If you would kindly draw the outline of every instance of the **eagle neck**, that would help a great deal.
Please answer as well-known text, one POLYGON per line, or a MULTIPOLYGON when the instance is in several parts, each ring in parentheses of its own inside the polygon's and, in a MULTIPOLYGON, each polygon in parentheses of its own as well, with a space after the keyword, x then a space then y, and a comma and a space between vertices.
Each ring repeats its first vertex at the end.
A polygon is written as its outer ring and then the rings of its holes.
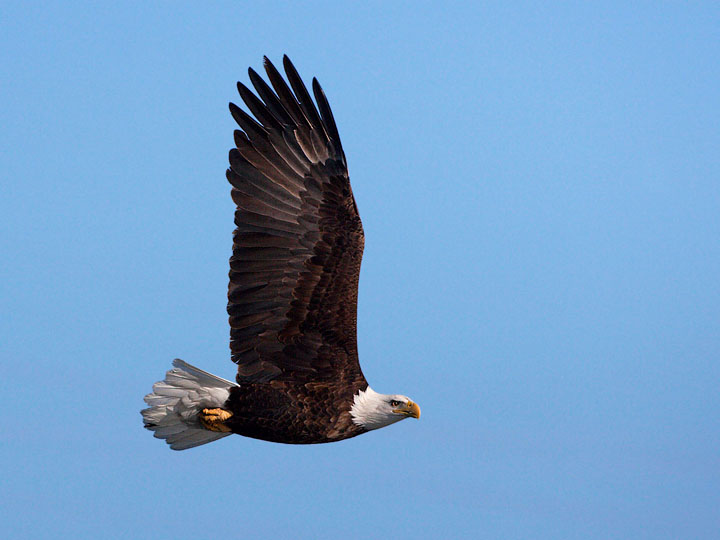
POLYGON ((392 397, 375 392, 369 385, 364 391, 360 390, 354 397, 351 413, 352 419, 355 424, 367 430, 372 430, 381 428, 401 420, 402 418, 389 412, 387 402, 392 397))

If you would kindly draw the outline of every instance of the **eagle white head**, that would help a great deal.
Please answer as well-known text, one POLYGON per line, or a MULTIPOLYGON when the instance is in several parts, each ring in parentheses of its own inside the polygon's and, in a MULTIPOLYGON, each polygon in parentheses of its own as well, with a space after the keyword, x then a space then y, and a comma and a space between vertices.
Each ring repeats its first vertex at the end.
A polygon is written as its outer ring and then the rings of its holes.
POLYGON ((352 418, 354 423, 368 430, 372 430, 384 427, 409 417, 420 418, 420 407, 406 396, 394 394, 388 395, 378 393, 368 386, 365 391, 360 391, 355 396, 351 411, 352 418))

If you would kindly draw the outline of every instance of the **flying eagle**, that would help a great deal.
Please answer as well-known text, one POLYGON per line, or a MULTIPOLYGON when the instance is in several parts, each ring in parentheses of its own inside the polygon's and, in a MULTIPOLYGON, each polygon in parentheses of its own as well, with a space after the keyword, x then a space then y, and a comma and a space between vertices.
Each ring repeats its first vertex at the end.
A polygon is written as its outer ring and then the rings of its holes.
POLYGON ((346 160, 329 103, 316 78, 312 85, 317 108, 287 55, 282 60, 289 86, 267 57, 263 61, 270 85, 250 67, 248 76, 257 94, 241 83, 237 84, 240 96, 255 119, 231 102, 229 110, 241 129, 234 132, 235 146, 229 153, 230 168, 226 172, 236 210, 229 278, 228 307, 232 360, 239 366, 235 384, 176 359, 172 368, 144 399, 150 407, 142 411, 145 427, 178 451, 205 444, 233 433, 262 440, 294 444, 328 443, 343 440, 420 414, 420 407, 404 395, 376 393, 368 384, 359 365, 356 333, 358 284, 364 241, 363 229, 349 181, 346 160))

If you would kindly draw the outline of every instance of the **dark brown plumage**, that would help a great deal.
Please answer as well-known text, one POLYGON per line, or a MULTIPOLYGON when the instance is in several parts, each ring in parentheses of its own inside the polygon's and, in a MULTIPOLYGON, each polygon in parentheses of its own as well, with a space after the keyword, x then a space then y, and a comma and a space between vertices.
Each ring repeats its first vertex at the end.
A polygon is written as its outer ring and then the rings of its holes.
POLYGON ((355 393, 368 387, 359 364, 356 339, 356 318, 358 283, 364 240, 363 229, 349 182, 345 157, 330 107, 316 78, 312 82, 319 113, 289 58, 282 59, 292 91, 267 57, 264 64, 272 89, 250 68, 250 80, 262 101, 240 82, 238 92, 257 122, 231 102, 229 111, 242 129, 235 132, 236 147, 230 151, 227 177, 232 185, 232 197, 237 206, 228 298, 232 359, 238 364, 237 387, 232 388, 226 408, 234 413, 228 424, 234 433, 278 442, 295 443, 327 442, 351 437, 365 431, 353 423, 349 413, 355 393))

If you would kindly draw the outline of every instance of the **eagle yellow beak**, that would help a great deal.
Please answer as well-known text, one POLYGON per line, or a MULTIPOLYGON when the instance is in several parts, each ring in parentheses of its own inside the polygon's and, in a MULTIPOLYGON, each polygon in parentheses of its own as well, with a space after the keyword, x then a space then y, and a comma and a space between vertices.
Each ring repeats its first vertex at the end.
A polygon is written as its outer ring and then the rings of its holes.
POLYGON ((401 414, 418 419, 420 418, 421 412, 420 408, 417 404, 412 401, 408 401, 407 403, 402 403, 398 408, 393 410, 393 412, 401 414))

